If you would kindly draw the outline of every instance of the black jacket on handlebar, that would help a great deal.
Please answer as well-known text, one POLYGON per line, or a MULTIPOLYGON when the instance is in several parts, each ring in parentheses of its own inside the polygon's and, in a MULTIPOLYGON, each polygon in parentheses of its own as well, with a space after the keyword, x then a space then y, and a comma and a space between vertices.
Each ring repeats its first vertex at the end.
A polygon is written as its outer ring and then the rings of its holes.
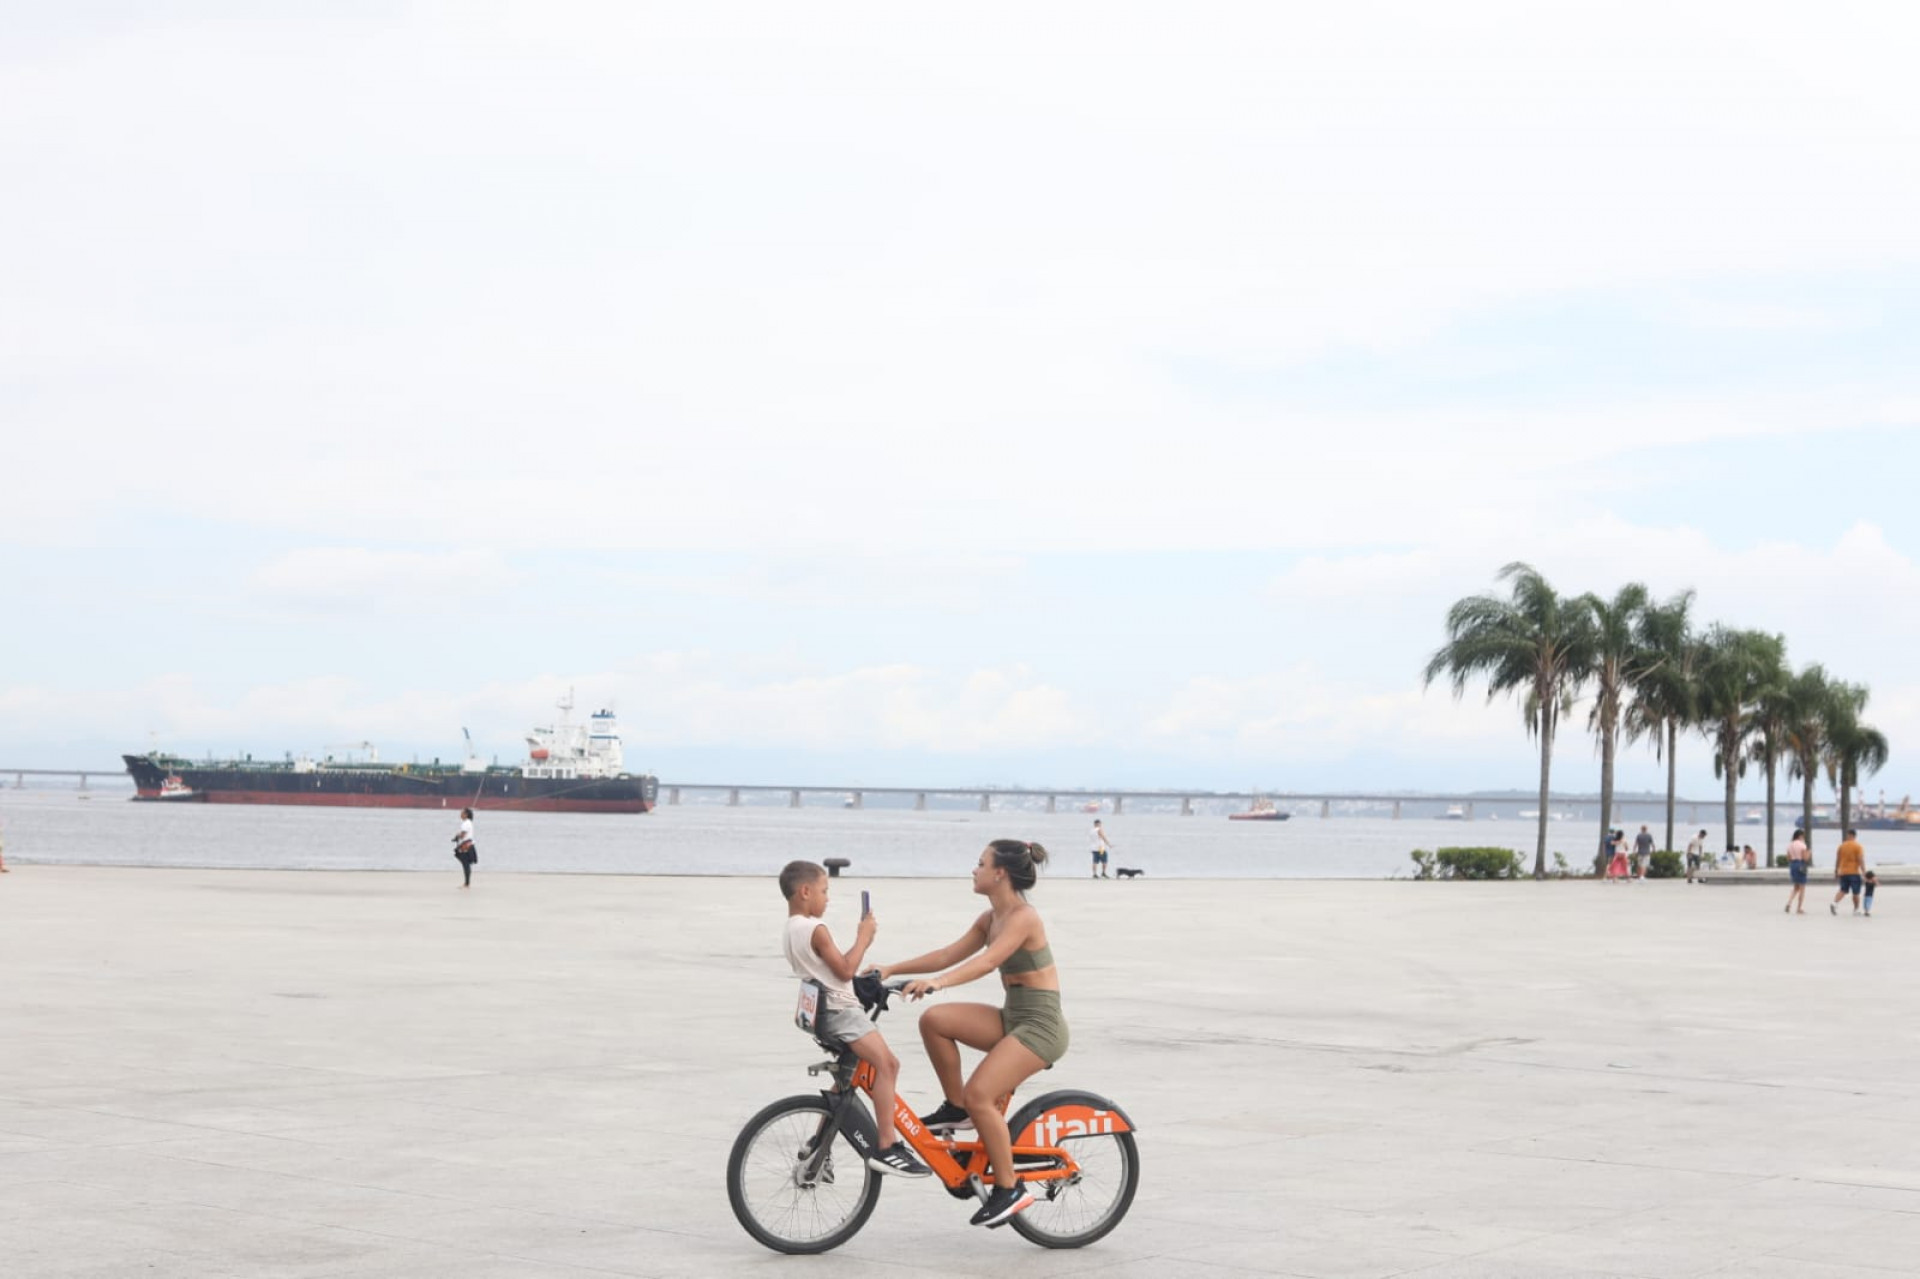
POLYGON ((856 976, 852 984, 853 990, 863 1010, 870 1014, 885 1010, 893 992, 882 980, 877 968, 856 976))

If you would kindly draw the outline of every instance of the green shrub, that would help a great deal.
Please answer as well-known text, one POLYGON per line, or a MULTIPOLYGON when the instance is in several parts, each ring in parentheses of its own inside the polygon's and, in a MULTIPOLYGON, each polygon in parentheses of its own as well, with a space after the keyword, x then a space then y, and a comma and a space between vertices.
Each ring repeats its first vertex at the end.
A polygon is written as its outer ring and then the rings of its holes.
POLYGON ((1431 851, 1416 849, 1411 852, 1410 857, 1416 868, 1415 878, 1422 880, 1431 880, 1435 878, 1436 869, 1435 856, 1431 851))
POLYGON ((1519 853, 1507 848, 1481 847, 1439 848, 1434 855, 1441 877, 1472 880, 1520 878, 1524 872, 1522 859, 1519 853))
POLYGON ((1682 854, 1672 851, 1656 851, 1651 854, 1646 872, 1647 878, 1677 878, 1684 874, 1684 862, 1682 854))

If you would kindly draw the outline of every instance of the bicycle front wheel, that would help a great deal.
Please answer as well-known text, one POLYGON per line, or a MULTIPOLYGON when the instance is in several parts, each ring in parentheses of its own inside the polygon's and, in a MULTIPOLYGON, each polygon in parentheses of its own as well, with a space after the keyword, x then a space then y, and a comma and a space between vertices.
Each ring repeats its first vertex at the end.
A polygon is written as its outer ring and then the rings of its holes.
POLYGON ((823 1253, 849 1240, 861 1229, 874 1210, 880 1191, 880 1175, 871 1170, 843 1131, 836 1131, 816 1175, 807 1175, 815 1144, 832 1117, 828 1100, 815 1094, 785 1098, 764 1108, 747 1123, 734 1144, 727 1166, 728 1197, 737 1219, 750 1235, 769 1248, 791 1254, 823 1253))

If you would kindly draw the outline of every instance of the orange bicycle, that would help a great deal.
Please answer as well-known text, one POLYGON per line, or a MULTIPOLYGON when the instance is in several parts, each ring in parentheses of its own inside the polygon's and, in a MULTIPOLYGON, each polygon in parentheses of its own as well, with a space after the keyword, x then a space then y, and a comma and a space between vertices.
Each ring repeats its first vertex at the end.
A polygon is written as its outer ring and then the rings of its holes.
MULTIPOLYGON (((866 1164, 878 1138, 874 1118, 858 1094, 871 1091, 874 1069, 842 1046, 815 1037, 833 1059, 808 1066, 809 1075, 829 1074, 832 1086, 818 1093, 790 1096, 768 1105, 747 1122, 733 1146, 726 1169, 729 1198, 738 1221, 756 1240, 777 1251, 800 1254, 825 1252, 853 1238, 876 1208, 883 1178, 866 1164)), ((1009 1118, 1015 1171, 1035 1197, 1032 1205, 1006 1222, 1024 1237, 1047 1248, 1075 1248, 1096 1241, 1116 1227, 1129 1209, 1139 1182, 1139 1163, 1132 1122, 1115 1103, 1090 1091, 1062 1090, 1041 1095, 1009 1118)), ((904 1099, 896 1097, 895 1127, 955 1199, 985 1199, 992 1173, 982 1144, 928 1133, 904 1099)), ((883 988, 896 993, 906 982, 894 981, 883 988)), ((877 1020, 885 999, 868 1011, 877 1020)), ((997 1102, 1004 1114, 1011 1095, 997 1102)))

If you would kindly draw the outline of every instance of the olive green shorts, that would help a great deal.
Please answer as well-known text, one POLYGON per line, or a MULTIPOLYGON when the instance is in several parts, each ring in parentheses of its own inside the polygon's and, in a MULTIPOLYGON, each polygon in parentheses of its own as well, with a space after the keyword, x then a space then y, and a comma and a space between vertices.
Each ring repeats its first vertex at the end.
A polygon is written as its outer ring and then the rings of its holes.
POLYGON ((1006 987, 1006 1005, 1001 1012, 1003 1032, 1017 1040, 1051 1066, 1064 1056, 1069 1045, 1069 1031, 1061 1009, 1059 992, 1020 986, 1006 987))

